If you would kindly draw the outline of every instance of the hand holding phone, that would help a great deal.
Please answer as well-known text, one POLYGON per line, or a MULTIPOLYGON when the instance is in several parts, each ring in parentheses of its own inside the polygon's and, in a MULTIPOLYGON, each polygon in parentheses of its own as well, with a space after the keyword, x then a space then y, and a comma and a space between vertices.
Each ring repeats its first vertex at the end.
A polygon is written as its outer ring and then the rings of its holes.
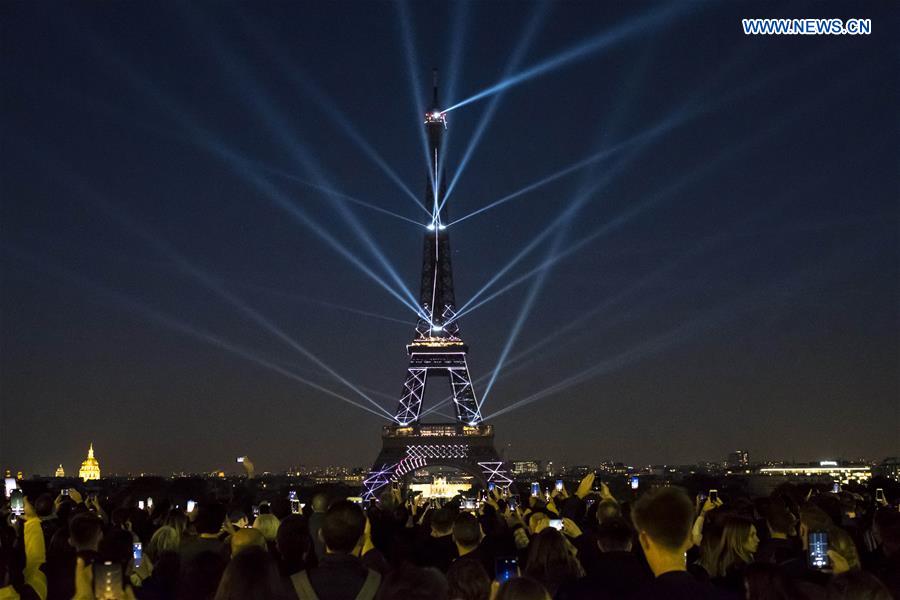
POLYGON ((134 568, 140 568, 142 561, 142 543, 138 542, 133 543, 133 554, 134 568))

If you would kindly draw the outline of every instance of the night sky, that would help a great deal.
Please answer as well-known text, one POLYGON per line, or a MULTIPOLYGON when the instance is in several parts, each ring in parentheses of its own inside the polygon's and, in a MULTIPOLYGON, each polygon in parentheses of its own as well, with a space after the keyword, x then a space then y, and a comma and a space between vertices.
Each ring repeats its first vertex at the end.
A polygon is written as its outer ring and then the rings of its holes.
MULTIPOLYGON (((373 277, 403 296, 398 281, 417 296, 425 214, 370 156, 378 156, 417 197, 425 197, 426 177, 419 103, 430 103, 431 67, 441 69, 441 103, 445 108, 539 64, 536 76, 448 113, 447 178, 454 174, 488 108, 494 111, 448 202, 451 221, 607 149, 607 156, 450 227, 457 300, 461 307, 501 270, 505 272, 476 302, 517 283, 460 319, 479 399, 516 326, 521 323, 483 408, 507 458, 538 458, 573 464, 617 460, 635 464, 721 460, 730 449, 747 449, 755 459, 881 458, 900 453, 900 344, 897 15, 889 3, 564 3, 210 2, 13 2, 0 4, 2 91, 2 211, 0 215, 0 466, 32 472, 75 471, 92 440, 104 472, 235 470, 234 457, 247 454, 261 471, 320 464, 369 465, 379 450, 382 419, 323 390, 379 412, 322 364, 393 414, 404 378, 416 315, 373 277), (870 36, 744 36, 741 17, 871 17, 870 36), (322 191, 323 186, 416 222, 409 222, 322 191), (412 43, 404 45, 404 13, 412 43)), ((424 408, 444 398, 449 387, 437 378, 424 408)))

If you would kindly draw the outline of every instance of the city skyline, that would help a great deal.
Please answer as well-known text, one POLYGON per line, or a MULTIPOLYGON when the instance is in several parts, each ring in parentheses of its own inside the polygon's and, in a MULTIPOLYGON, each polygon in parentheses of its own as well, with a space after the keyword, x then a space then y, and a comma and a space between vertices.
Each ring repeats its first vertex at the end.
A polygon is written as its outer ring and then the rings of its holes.
MULTIPOLYGON (((309 455, 308 464, 364 464, 378 453, 380 429, 394 414, 416 320, 423 234, 432 223, 421 205, 430 186, 421 130, 432 66, 440 69, 447 127, 444 225, 452 235, 457 304, 479 407, 506 457, 545 457, 575 465, 610 457, 638 464, 689 464, 745 447, 753 455, 815 460, 845 456, 900 456, 900 245, 898 241, 898 144, 890 127, 897 104, 888 11, 875 2, 855 6, 873 24, 871 36, 746 36, 739 25, 751 5, 530 5, 398 4, 276 5, 241 4, 48 6, 19 3, 4 5, 6 44, 18 50, 0 68, 17 93, 4 96, 0 268, 0 461, 28 472, 69 470, 91 440, 105 472, 194 472, 234 466, 235 456, 251 455, 260 472, 289 456, 309 455)), ((799 16, 832 17, 828 4, 798 4, 799 16)), ((445 400, 425 393, 424 407, 445 400)))

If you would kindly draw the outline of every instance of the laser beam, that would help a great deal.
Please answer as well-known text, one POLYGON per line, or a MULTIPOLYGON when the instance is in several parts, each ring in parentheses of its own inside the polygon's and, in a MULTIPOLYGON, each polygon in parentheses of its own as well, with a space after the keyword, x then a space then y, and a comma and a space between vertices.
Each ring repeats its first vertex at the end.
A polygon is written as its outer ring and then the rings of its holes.
MULTIPOLYGON (((455 187, 488 126, 504 95, 502 91, 493 95, 481 117, 462 157, 447 187, 440 205, 439 210, 443 208, 455 187)), ((547 2, 536 3, 532 16, 526 23, 518 42, 514 48, 503 71, 503 78, 510 76, 519 66, 538 29, 538 25, 546 13, 547 2)))
POLYGON ((601 33, 530 67, 460 101, 443 110, 447 113, 515 86, 519 85, 536 77, 572 63, 605 49, 636 34, 646 34, 651 30, 661 26, 683 9, 679 4, 673 3, 662 9, 632 19, 619 25, 612 30, 601 33))
MULTIPOLYGON (((80 288, 88 290, 95 296, 104 297, 104 303, 126 309, 150 321, 213 346, 273 371, 381 418, 385 418, 386 411, 379 406, 381 413, 288 370, 270 361, 260 357, 251 351, 212 333, 187 325, 174 317, 126 295, 121 292, 106 287, 74 274, 60 267, 50 264, 22 251, 8 248, 8 250, 58 279, 62 279, 80 288)), ((393 420, 388 412, 388 420, 393 420)))

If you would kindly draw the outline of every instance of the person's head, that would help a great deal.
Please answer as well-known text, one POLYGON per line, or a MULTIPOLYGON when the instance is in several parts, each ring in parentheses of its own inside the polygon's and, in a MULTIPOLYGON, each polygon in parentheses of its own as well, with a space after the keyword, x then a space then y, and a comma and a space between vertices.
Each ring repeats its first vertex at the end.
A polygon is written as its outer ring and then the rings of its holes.
POLYGON ((890 600, 893 596, 881 581, 867 572, 857 569, 832 577, 826 589, 826 599, 831 600, 890 600))
POLYGON ((559 585, 567 581, 573 580, 584 575, 583 569, 577 559, 571 554, 562 533, 555 529, 548 527, 543 530, 530 541, 527 561, 527 566, 524 574, 539 581, 549 590, 555 592, 559 585))
POLYGON ((717 554, 717 571, 716 575, 723 576, 735 567, 746 565, 751 563, 759 542, 754 524, 748 519, 730 514, 724 518, 722 525, 722 535, 717 554))
POLYGON ((500 585, 494 600, 551 600, 551 596, 541 583, 529 577, 518 577, 511 579, 500 585))
POLYGON ((322 493, 316 493, 312 498, 311 503, 313 511, 317 513, 323 513, 327 512, 328 508, 328 498, 326 494, 322 493))
POLYGON ((448 600, 448 582, 441 572, 433 568, 423 568, 408 566, 404 566, 394 570, 386 576, 381 585, 378 595, 378 600, 448 600))
POLYGON ((37 517, 44 518, 51 516, 54 511, 54 504, 53 497, 48 493, 43 493, 36 497, 34 504, 34 510, 37 517))
POLYGON ((855 544, 851 536, 845 530, 835 527, 828 530, 830 548, 845 560, 847 569, 851 570, 858 570, 861 566, 858 552, 855 544))
POLYGON ((614 500, 608 499, 604 499, 597 504, 596 511, 596 519, 601 525, 606 519, 621 517, 621 509, 619 504, 614 500))
POLYGON ((630 552, 632 548, 633 536, 633 530, 623 518, 619 517, 612 517, 604 520, 600 523, 596 532, 597 545, 602 552, 630 552))
POLYGON ((69 543, 77 551, 81 551, 90 550, 97 551, 103 535, 103 522, 95 515, 89 512, 85 512, 76 515, 69 521, 69 543))
POLYGON ((110 520, 113 527, 125 529, 130 529, 129 519, 130 515, 130 510, 126 507, 117 507, 112 512, 110 516, 110 520))
POLYGON ((98 549, 98 553, 102 560, 109 561, 124 565, 130 565, 132 560, 133 544, 134 539, 131 533, 122 529, 110 528, 104 535, 100 542, 98 549))
POLYGON ((206 502, 198 505, 196 517, 194 521, 194 526, 198 534, 218 534, 221 530, 225 520, 226 512, 225 506, 220 503, 214 502, 206 502))
POLYGON ((188 519, 184 512, 176 508, 172 508, 167 512, 162 525, 170 526, 178 532, 180 536, 183 536, 188 524, 188 519))
POLYGON ((450 509, 443 507, 436 510, 431 513, 431 534, 436 537, 450 535, 452 532, 455 515, 450 509))
POLYGON ((231 554, 234 556, 246 549, 252 547, 258 547, 266 550, 266 541, 262 532, 253 528, 243 528, 236 531, 230 538, 231 554))
POLYGON ((795 531, 795 520, 793 516, 787 509, 782 502, 777 501, 773 501, 768 504, 764 513, 765 518, 768 529, 771 535, 776 536, 790 537, 794 535, 795 531))
POLYGON ((457 600, 489 600, 491 589, 491 579, 479 560, 463 558, 453 562, 447 572, 450 598, 457 600))
POLYGON ((351 554, 361 543, 366 524, 366 518, 360 507, 351 501, 341 500, 331 505, 325 514, 321 531, 322 538, 328 552, 333 553, 351 554))
POLYGON ((279 496, 272 500, 271 505, 271 514, 275 516, 280 521, 289 515, 292 514, 290 501, 285 497, 279 496))
POLYGON ((174 528, 167 526, 162 526, 154 532, 148 545, 146 552, 151 561, 155 563, 157 559, 163 552, 172 551, 177 551, 180 544, 180 536, 174 528))
POLYGON ((638 539, 654 574, 658 575, 668 570, 684 569, 684 554, 691 544, 691 533, 694 517, 694 507, 692 502, 683 490, 673 487, 662 487, 651 491, 640 497, 633 507, 632 512, 633 521, 639 534, 638 539))
POLYGON ((808 549, 808 536, 809 532, 826 531, 833 527, 833 523, 828 515, 821 508, 814 504, 806 503, 800 507, 800 534, 804 550, 808 549))
POLYGON ((230 524, 236 529, 247 527, 249 524, 249 520, 245 512, 240 509, 236 509, 229 511, 227 517, 230 524))
POLYGON ((306 519, 299 515, 290 515, 281 522, 277 534, 276 541, 278 552, 281 557, 287 574, 293 574, 306 567, 307 560, 312 547, 312 541, 306 519))
POLYGON ((233 557, 224 572, 215 595, 215 600, 275 600, 288 598, 287 592, 283 585, 274 560, 263 548, 251 547, 243 550, 233 557))
POLYGON ((464 512, 458 515, 454 521, 452 531, 452 537, 461 555, 465 552, 470 552, 478 546, 481 540, 482 534, 480 525, 476 517, 472 513, 464 512))
POLYGON ((275 541, 280 522, 274 514, 261 514, 254 520, 253 527, 262 533, 265 538, 266 542, 270 542, 275 541))

